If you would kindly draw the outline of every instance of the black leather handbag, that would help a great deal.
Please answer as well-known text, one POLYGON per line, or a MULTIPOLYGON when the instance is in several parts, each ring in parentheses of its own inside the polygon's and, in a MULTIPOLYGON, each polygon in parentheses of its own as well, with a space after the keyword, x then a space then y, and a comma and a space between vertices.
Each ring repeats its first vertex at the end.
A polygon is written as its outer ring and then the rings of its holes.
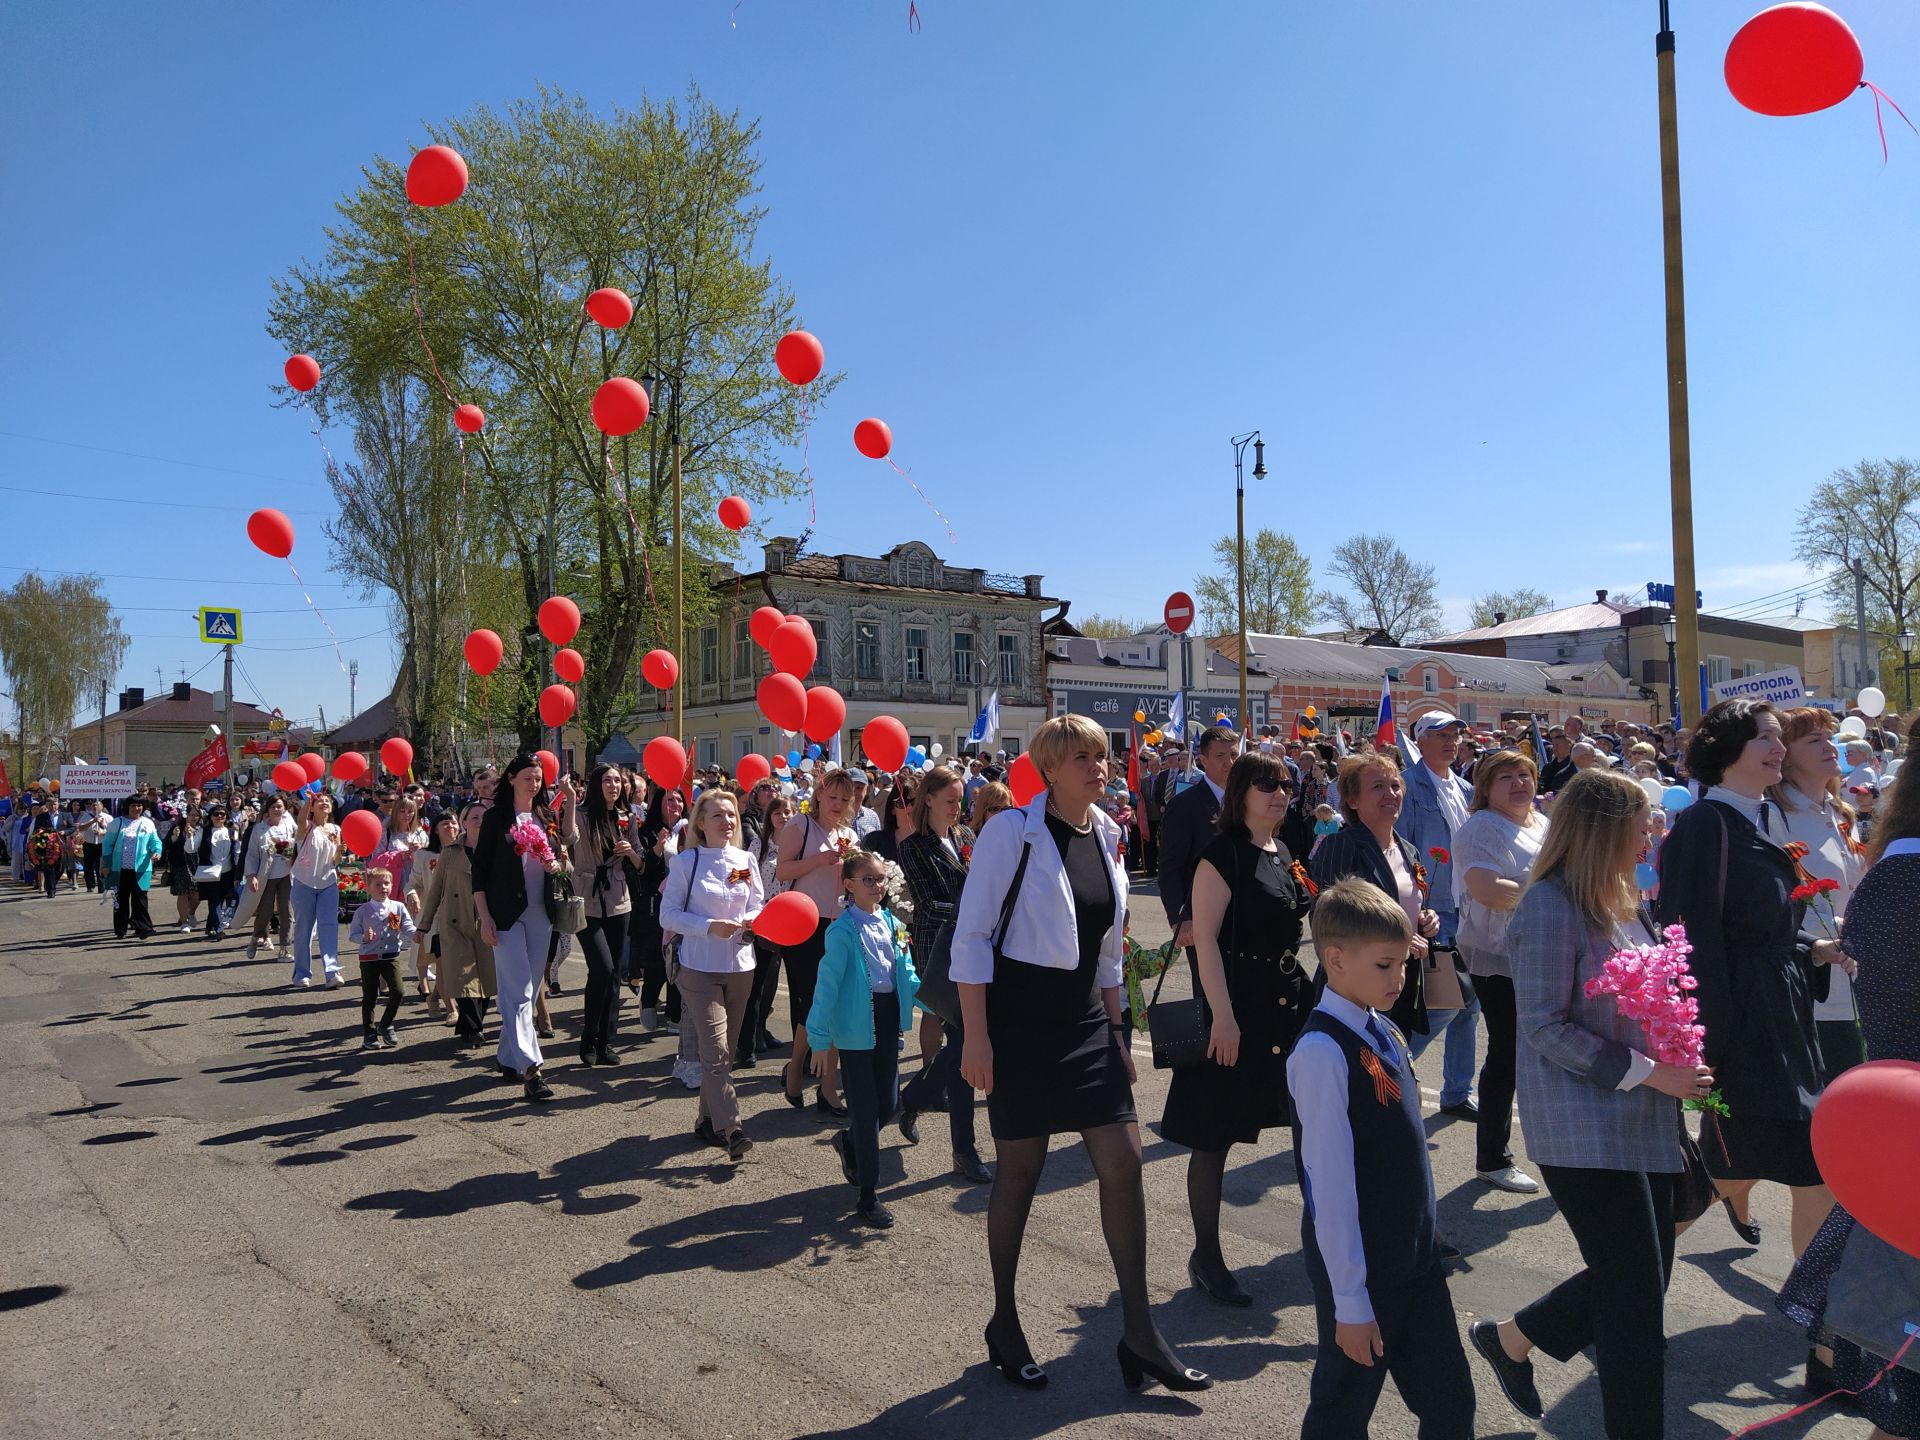
POLYGON ((1211 1022, 1204 995, 1199 993, 1188 999, 1163 1002, 1158 998, 1167 974, 1173 967, 1170 963, 1159 975, 1146 1010, 1153 1065, 1158 1069, 1181 1069, 1205 1063, 1208 1051, 1211 1022))

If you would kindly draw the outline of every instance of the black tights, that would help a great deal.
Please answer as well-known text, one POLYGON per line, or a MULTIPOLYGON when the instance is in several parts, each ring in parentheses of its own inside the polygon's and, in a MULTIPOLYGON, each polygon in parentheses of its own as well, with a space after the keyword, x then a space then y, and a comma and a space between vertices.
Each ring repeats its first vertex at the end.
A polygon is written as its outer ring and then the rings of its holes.
POLYGON ((389 957, 378 959, 360 959, 362 999, 361 1005, 363 1028, 374 1029, 373 1012, 376 998, 383 987, 386 991, 385 1007, 379 1023, 381 1028, 390 1027, 394 1022, 402 1001, 402 992, 398 976, 396 958, 389 957))
POLYGON ((1216 1151, 1194 1150, 1191 1155, 1187 1175, 1187 1192, 1195 1240, 1195 1257, 1203 1268, 1214 1271, 1224 1270, 1226 1266, 1220 1246, 1219 1231, 1224 1173, 1228 1155, 1227 1148, 1216 1151))

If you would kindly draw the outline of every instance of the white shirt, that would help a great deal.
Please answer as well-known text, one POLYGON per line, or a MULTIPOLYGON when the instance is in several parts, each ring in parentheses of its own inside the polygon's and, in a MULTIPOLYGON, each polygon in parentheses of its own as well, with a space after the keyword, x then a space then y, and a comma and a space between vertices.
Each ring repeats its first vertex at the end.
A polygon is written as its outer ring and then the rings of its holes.
POLYGON ((393 957, 398 955, 403 947, 416 939, 417 933, 410 911, 399 901, 390 898, 384 901, 367 900, 356 909, 349 926, 349 942, 357 944, 361 958, 393 957))
MULTIPOLYGON (((1853 852, 1850 837, 1843 833, 1826 793, 1811 798, 1792 786, 1784 786, 1784 804, 1769 807, 1769 836, 1778 841, 1797 841, 1808 846, 1801 866, 1812 878, 1836 880, 1841 887, 1823 900, 1808 907, 1805 927, 1812 934, 1825 937, 1834 919, 1843 918, 1852 892, 1864 874, 1865 860, 1853 852)), ((1829 966, 1829 998, 1814 1005, 1815 1021, 1857 1019, 1851 980, 1840 966, 1829 966)))
POLYGON ((323 826, 316 824, 310 827, 305 838, 301 843, 291 871, 293 879, 309 889, 323 889, 338 882, 336 865, 339 846, 339 828, 331 824, 323 826))
POLYGON ((142 836, 157 835, 157 829, 152 820, 143 815, 132 821, 123 823, 120 834, 118 868, 135 869, 142 836))
POLYGON ((1466 822, 1469 814, 1464 783, 1450 771, 1437 771, 1423 761, 1422 766, 1434 787, 1450 836, 1466 822))
POLYGON ((290 874, 292 863, 292 850, 297 834, 295 822, 290 818, 283 818, 278 824, 270 826, 263 821, 256 825, 250 853, 246 860, 245 871, 249 877, 257 875, 263 880, 279 879, 290 874), (279 856, 273 852, 272 843, 277 840, 284 841, 290 853, 279 856))
POLYGON ((660 924, 680 936, 679 958, 681 966, 707 973, 727 974, 754 970, 755 962, 750 931, 745 928, 725 939, 708 934, 709 923, 718 919, 749 926, 765 903, 759 868, 747 852, 730 846, 722 849, 694 847, 681 851, 670 864, 662 893, 660 924))

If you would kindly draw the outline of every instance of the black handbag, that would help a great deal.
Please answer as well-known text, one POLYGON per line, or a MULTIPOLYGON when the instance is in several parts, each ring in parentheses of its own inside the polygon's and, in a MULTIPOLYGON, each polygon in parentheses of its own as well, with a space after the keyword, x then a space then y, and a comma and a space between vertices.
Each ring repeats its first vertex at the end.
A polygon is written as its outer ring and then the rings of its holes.
MULTIPOLYGON (((1153 1065, 1157 1069, 1184 1069, 1206 1063, 1210 1044, 1211 1016, 1197 973, 1197 965, 1192 967, 1195 993, 1190 999, 1162 1002, 1159 998, 1167 973, 1173 968, 1171 963, 1161 971, 1147 1005, 1147 1018, 1153 1065)), ((1234 911, 1232 949, 1237 952, 1237 910, 1230 895, 1229 908, 1234 911)), ((1238 854, 1236 850, 1233 890, 1238 888, 1238 854)))
MULTIPOLYGON (((956 1027, 962 1026, 962 1018, 957 985, 950 977, 951 947, 957 924, 957 916, 939 924, 924 964, 915 959, 919 980, 918 1001, 943 1021, 956 1027)), ((996 965, 1003 958, 1000 951, 1023 881, 1031 849, 1031 842, 1026 842, 1007 892, 991 944, 996 965)))

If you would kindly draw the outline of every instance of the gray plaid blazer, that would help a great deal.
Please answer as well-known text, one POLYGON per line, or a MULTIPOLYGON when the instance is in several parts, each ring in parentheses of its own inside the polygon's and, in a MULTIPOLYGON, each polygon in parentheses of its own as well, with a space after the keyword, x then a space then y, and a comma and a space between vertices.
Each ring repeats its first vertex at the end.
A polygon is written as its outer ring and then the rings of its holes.
POLYGON ((1508 934, 1518 1023, 1517 1088, 1526 1152, 1538 1164, 1651 1173, 1683 1171, 1679 1101, 1643 1085, 1624 1091, 1616 1088, 1628 1072, 1632 1051, 1648 1053, 1649 1045, 1638 1022, 1620 1015, 1611 996, 1587 997, 1583 988, 1621 944, 1620 934, 1591 928, 1557 879, 1531 884, 1513 915, 1508 934))

